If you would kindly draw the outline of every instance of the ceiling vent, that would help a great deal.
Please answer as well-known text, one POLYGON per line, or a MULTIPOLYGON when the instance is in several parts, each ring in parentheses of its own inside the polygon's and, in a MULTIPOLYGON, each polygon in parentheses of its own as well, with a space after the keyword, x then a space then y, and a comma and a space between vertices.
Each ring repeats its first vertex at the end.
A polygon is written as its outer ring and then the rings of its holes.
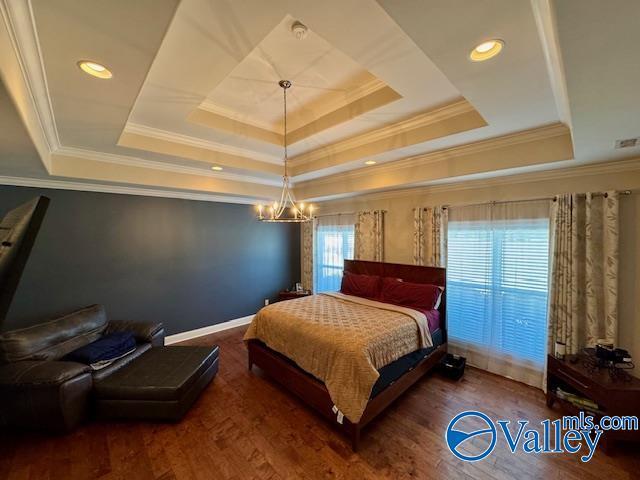
POLYGON ((640 137, 638 138, 634 138, 617 140, 615 143, 615 147, 616 149, 640 146, 640 137))

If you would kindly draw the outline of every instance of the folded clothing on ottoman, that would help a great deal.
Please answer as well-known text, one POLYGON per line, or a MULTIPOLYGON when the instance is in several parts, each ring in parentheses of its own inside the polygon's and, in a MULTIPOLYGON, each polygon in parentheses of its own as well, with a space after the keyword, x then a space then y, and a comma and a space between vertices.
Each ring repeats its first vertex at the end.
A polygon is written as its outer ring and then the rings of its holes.
POLYGON ((89 365, 94 370, 98 370, 107 366, 116 360, 123 357, 136 350, 136 341, 132 332, 117 332, 103 336, 97 340, 71 352, 64 359, 89 365))

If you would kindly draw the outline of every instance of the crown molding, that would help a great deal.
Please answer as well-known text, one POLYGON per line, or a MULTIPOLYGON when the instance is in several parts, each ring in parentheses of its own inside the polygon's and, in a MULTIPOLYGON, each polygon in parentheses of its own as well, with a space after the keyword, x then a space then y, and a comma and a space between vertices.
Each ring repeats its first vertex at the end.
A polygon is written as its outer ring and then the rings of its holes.
MULTIPOLYGON (((400 94, 388 86, 384 85, 364 96, 360 96, 361 93, 367 93, 366 89, 356 95, 360 98, 350 100, 346 103, 336 101, 334 106, 319 104, 317 100, 311 103, 310 110, 316 110, 316 114, 314 119, 298 126, 293 125, 292 129, 287 135, 288 144, 293 145, 342 124, 350 122, 377 109, 390 104, 402 98, 400 94)), ((380 86, 376 81, 376 86, 380 86)))
MULTIPOLYGON (((295 138, 297 132, 304 130, 308 127, 314 125, 321 119, 341 109, 346 108, 359 101, 384 89, 388 89, 393 92, 400 98, 402 97, 384 82, 376 77, 370 80, 345 92, 340 98, 335 98, 332 100, 322 102, 321 112, 317 112, 314 120, 301 124, 291 123, 288 134, 291 138, 295 138)), ((303 137, 289 142, 290 146, 311 135, 307 135, 303 137)), ((356 117, 368 112, 362 110, 356 117)), ((317 104, 317 100, 311 103, 311 105, 317 104)), ((295 113, 295 110, 291 113, 295 113)))
POLYGON ((248 197, 239 197, 193 193, 180 191, 142 188, 117 185, 100 184, 44 179, 20 177, 0 176, 0 185, 28 187, 91 192, 155 197, 168 198, 224 203, 243 204, 252 205, 256 203, 256 200, 248 197))
POLYGON ((570 105, 567 90, 565 72, 557 31, 557 26, 554 9, 552 8, 551 0, 531 0, 532 8, 536 25, 541 42, 546 65, 557 110, 560 121, 572 127, 570 111, 570 105))
POLYGON ((340 102, 329 103, 327 110, 333 110, 349 104, 374 93, 389 86, 385 82, 376 77, 375 77, 370 80, 346 92, 340 102))
POLYGON ((371 176, 373 172, 377 174, 384 174, 402 168, 413 168, 444 160, 470 155, 529 142, 544 140, 568 134, 568 130, 565 125, 557 123, 546 126, 480 141, 464 145, 449 148, 428 153, 409 157, 394 161, 390 161, 380 165, 348 171, 304 182, 298 182, 297 186, 302 186, 310 184, 317 185, 330 184, 335 182, 338 177, 342 180, 354 179, 371 176))
POLYGON ((125 127, 123 133, 128 133, 135 134, 194 147, 251 159, 279 165, 283 165, 282 158, 242 148, 189 136, 130 122, 125 127))
POLYGON ((594 164, 555 168, 548 168, 542 171, 515 173, 510 173, 490 178, 463 180, 457 179, 450 182, 407 188, 360 194, 316 202, 324 204, 329 204, 355 200, 359 201, 380 200, 399 198, 408 196, 455 192, 508 185, 542 182, 561 179, 566 179, 578 176, 603 176, 601 175, 640 171, 640 157, 625 160, 594 163, 594 164))
MULTIPOLYGON (((283 138, 283 127, 253 119, 246 115, 243 115, 229 108, 217 104, 207 98, 200 104, 199 109, 230 119, 237 122, 269 131, 283 138)), ((317 116, 319 118, 326 114, 355 102, 384 88, 389 87, 381 80, 374 77, 373 79, 348 91, 338 99, 323 104, 323 112, 317 116)), ((303 128, 312 122, 305 123, 307 124, 292 125, 290 133, 303 128)))
MULTIPOLYGON (((27 116, 30 112, 36 117, 38 132, 30 132, 36 144, 40 138, 46 148, 38 148, 39 153, 47 171, 51 170, 49 154, 61 145, 59 138, 48 86, 42 54, 39 43, 36 25, 31 2, 30 0, 0 0, 0 13, 4 21, 22 76, 26 92, 29 98, 27 108, 31 111, 22 113, 27 116)), ((30 121, 24 120, 27 126, 33 125, 30 121)))
POLYGON ((209 177, 219 179, 223 179, 241 182, 273 186, 282 186, 282 181, 225 172, 214 172, 208 169, 203 169, 175 164, 171 163, 148 160, 136 157, 126 156, 71 147, 61 147, 53 153, 59 155, 81 158, 96 161, 128 166, 148 168, 156 170, 209 177))
POLYGON ((409 130, 417 129, 475 110, 473 106, 463 97, 453 102, 432 110, 427 111, 406 119, 329 145, 321 147, 315 150, 295 156, 289 160, 290 166, 299 166, 322 158, 327 156, 327 151, 334 155, 341 152, 349 150, 401 134, 409 130))

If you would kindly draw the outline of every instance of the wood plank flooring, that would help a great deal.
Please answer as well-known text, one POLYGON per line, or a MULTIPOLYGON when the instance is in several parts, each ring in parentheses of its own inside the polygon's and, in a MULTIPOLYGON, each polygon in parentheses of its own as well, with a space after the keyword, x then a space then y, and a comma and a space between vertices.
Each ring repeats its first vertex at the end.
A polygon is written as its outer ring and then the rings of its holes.
POLYGON ((467 463, 457 460, 448 450, 444 441, 444 432, 451 417, 465 409, 478 408, 494 418, 527 419, 537 422, 545 418, 557 418, 557 412, 548 409, 541 391, 474 369, 468 369, 462 381, 452 382, 435 375, 425 377, 364 431, 361 449, 356 455, 351 451, 347 440, 333 431, 329 425, 267 378, 247 370, 246 351, 241 339, 246 326, 188 342, 192 344, 220 344, 220 372, 182 422, 174 424, 92 422, 65 436, 53 436, 31 433, 0 432, 0 479, 122 479, 133 480, 156 479, 323 479, 327 478, 364 479, 438 478, 455 479, 578 479, 583 480, 640 478, 640 447, 631 444, 609 456, 598 450, 590 463, 582 464, 577 455, 544 454, 536 456, 509 453, 504 445, 499 445, 491 455, 481 462, 467 463))

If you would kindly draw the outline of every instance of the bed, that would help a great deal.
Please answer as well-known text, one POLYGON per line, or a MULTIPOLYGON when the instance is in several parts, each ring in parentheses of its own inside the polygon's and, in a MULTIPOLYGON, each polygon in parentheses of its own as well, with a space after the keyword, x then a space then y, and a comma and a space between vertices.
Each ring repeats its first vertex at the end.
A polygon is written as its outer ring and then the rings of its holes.
MULTIPOLYGON (((446 272, 443 268, 351 260, 345 260, 344 269, 346 275, 369 275, 417 284, 435 285, 443 290, 432 311, 416 314, 391 305, 334 294, 309 297, 285 302, 288 308, 271 309, 271 321, 266 330, 256 325, 257 319, 250 326, 245 339, 247 345, 249 370, 255 365, 330 421, 334 427, 350 437, 353 451, 358 449, 362 429, 404 392, 438 364, 447 351, 446 318, 446 272), (340 392, 333 380, 318 373, 327 361, 312 356, 311 361, 322 365, 310 364, 305 357, 297 355, 295 349, 287 344, 290 334, 302 337, 308 350, 321 354, 326 350, 332 351, 334 341, 315 337, 301 313, 315 314, 314 309, 326 310, 338 305, 338 311, 354 316, 358 320, 341 318, 339 328, 345 322, 345 332, 352 336, 351 324, 365 323, 367 331, 375 330, 378 321, 382 324, 403 320, 399 327, 415 336, 417 343, 404 342, 403 338, 392 344, 395 354, 389 357, 389 350, 381 350, 380 356, 367 363, 355 358, 350 363, 347 354, 338 357, 348 363, 341 366, 342 374, 346 373, 348 381, 342 383, 340 392), (354 400, 341 398, 349 388, 359 391, 354 400), (274 313, 282 316, 287 318, 273 318, 274 313), (366 392, 366 397, 362 399, 362 392, 366 392), (408 345, 414 345, 408 352, 408 345), (343 414, 341 409, 349 413, 343 414)), ((367 355, 371 355, 372 348, 367 348, 367 355)), ((379 336, 385 334, 383 327, 379 336)), ((338 369, 331 366, 330 371, 338 369)), ((359 350, 353 356, 361 354, 359 350)))

